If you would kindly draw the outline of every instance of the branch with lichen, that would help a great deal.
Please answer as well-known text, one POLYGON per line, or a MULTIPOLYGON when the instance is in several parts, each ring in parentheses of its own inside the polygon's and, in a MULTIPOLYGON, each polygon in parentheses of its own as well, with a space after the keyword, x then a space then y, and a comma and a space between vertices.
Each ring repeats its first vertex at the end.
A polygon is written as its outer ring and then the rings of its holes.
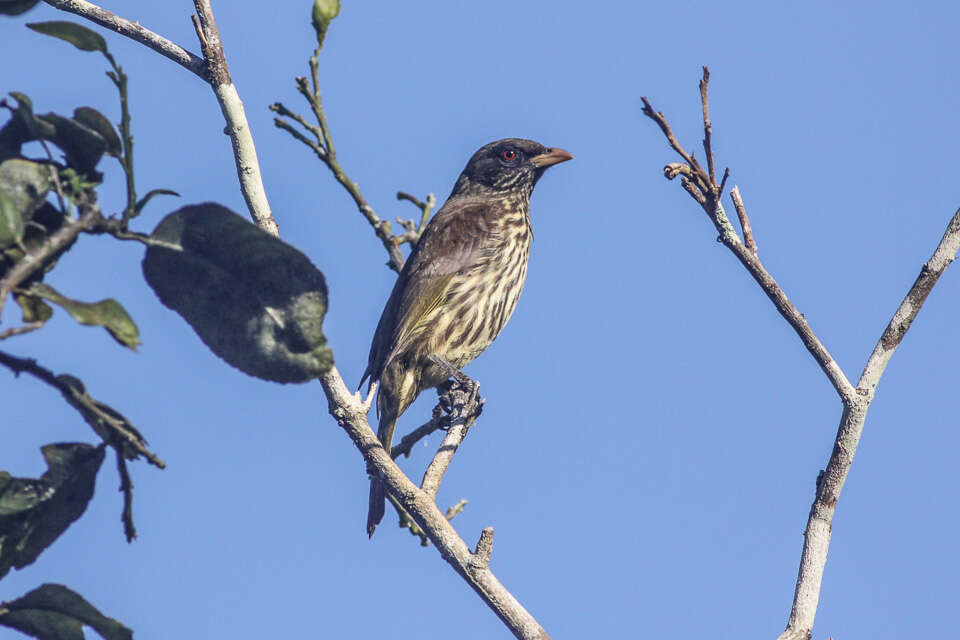
POLYGON ((960 250, 960 210, 954 215, 932 257, 923 266, 919 275, 886 328, 867 362, 856 387, 851 384, 808 324, 760 261, 752 228, 738 187, 734 187, 730 193, 743 233, 742 242, 726 216, 721 200, 729 169, 725 171, 719 185, 716 180, 708 95, 709 70, 704 66, 700 87, 704 132, 703 145, 707 160, 706 171, 680 144, 663 114, 654 110, 648 99, 643 97, 643 113, 657 124, 672 149, 682 158, 683 162, 665 165, 664 176, 671 180, 680 177, 682 186, 703 209, 720 234, 718 240, 730 249, 768 296, 782 316, 792 327, 835 388, 843 404, 842 414, 833 449, 825 470, 818 475, 815 498, 809 514, 792 608, 787 627, 777 640, 809 640, 817 608, 832 530, 834 513, 861 437, 867 413, 880 379, 888 363, 936 282, 960 250))

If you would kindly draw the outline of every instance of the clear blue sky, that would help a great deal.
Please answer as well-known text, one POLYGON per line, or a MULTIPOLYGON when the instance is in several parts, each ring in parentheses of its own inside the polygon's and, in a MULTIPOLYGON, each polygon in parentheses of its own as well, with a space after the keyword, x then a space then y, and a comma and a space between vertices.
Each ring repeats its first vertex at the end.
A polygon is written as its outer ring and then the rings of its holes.
MULTIPOLYGON (((535 242, 525 293, 505 333, 467 371, 481 381, 488 404, 441 487, 440 506, 471 500, 454 524, 471 546, 484 526, 495 526, 493 570, 556 639, 606 636, 775 638, 787 620, 814 481, 830 452, 841 406, 824 376, 745 271, 720 244, 702 211, 660 171, 673 158, 655 126, 640 114, 642 95, 667 114, 688 147, 699 143, 699 66, 711 66, 715 149, 748 203, 762 258, 851 378, 857 377, 878 336, 960 204, 956 3, 768 3, 347 2, 330 31, 319 74, 341 162, 382 217, 410 216, 415 210, 392 196, 399 189, 444 198, 473 150, 492 139, 518 135, 571 150, 577 160, 550 170, 533 195, 535 242)), ((505 629, 441 559, 388 521, 369 542, 364 533, 367 484, 361 457, 329 417, 319 385, 281 386, 248 378, 213 356, 180 318, 160 304, 141 277, 139 245, 86 237, 48 281, 76 299, 118 298, 138 322, 144 344, 137 355, 59 312, 42 332, 5 341, 1 348, 84 379, 92 394, 131 416, 170 468, 133 467, 138 542, 123 542, 115 470, 105 463, 91 508, 37 563, 0 581, 0 600, 14 598, 44 581, 63 582, 136 631, 136 638, 507 638, 505 629)), ((958 564, 956 367, 960 352, 960 275, 954 266, 938 285, 882 380, 836 519, 814 638, 880 640, 953 635, 958 564)), ((332 297, 326 329, 344 378, 358 382, 376 322, 393 280, 382 248, 345 194, 307 150, 274 128, 266 106, 277 99, 304 111, 293 86, 314 44, 307 2, 219 2, 214 3, 225 48, 257 142, 268 192, 283 238, 299 247, 326 273, 332 297)), ((184 197, 155 200, 135 224, 145 231, 180 204, 214 200, 244 213, 221 115, 208 87, 181 68, 134 43, 103 31, 130 77, 139 189, 171 187, 184 197)), ((26 92, 40 113, 90 105, 120 118, 103 59, 25 29, 23 22, 68 18, 43 5, 20 19, 0 20, 1 90, 26 92)), ((95 439, 53 390, 1 370, 0 468, 35 478, 44 468, 38 449, 44 443, 95 439)), ((197 52, 188 3, 115 2, 106 5, 197 52)), ((401 465, 417 478, 440 440, 436 435, 401 465)), ((112 166, 101 202, 109 212, 121 207, 120 178, 112 166)), ((407 412, 399 430, 419 424, 429 413, 432 397, 407 412)))

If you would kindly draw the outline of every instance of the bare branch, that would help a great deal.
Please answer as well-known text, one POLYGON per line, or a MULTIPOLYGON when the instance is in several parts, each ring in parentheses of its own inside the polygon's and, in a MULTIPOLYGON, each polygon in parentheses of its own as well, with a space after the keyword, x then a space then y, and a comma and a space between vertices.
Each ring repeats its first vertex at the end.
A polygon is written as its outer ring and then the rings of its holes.
POLYGON ((761 287, 783 317, 793 328, 833 385, 836 391, 845 402, 853 396, 854 388, 810 326, 766 269, 755 254, 744 245, 731 224, 718 197, 719 186, 709 181, 709 177, 677 140, 665 116, 654 110, 649 100, 643 98, 644 106, 643 113, 657 123, 672 148, 686 161, 689 171, 682 169, 683 165, 671 164, 665 168, 665 174, 668 178, 679 173, 683 175, 681 183, 684 188, 703 208, 719 233, 719 240, 731 250, 761 287))
POLYGON ((705 131, 704 143, 711 175, 706 175, 679 143, 662 113, 654 111, 648 100, 644 99, 644 113, 657 123, 670 145, 686 162, 668 164, 663 173, 669 180, 681 175, 681 184, 702 207, 720 234, 718 239, 730 249, 761 287, 784 318, 793 328, 833 385, 843 402, 843 411, 832 453, 826 468, 818 478, 816 496, 809 515, 792 609, 786 630, 780 635, 779 640, 809 640, 816 612, 832 529, 834 513, 860 439, 868 410, 881 375, 939 277, 954 259, 960 246, 960 210, 955 214, 931 259, 927 262, 883 333, 866 365, 856 388, 852 386, 808 324, 760 261, 751 226, 738 187, 730 192, 745 238, 742 243, 728 219, 719 198, 730 171, 725 171, 722 185, 716 185, 711 156, 711 128, 706 87, 709 75, 706 67, 700 85, 705 131))
POLYGON ((227 125, 226 130, 231 139, 241 192, 253 220, 262 228, 277 237, 279 233, 266 196, 254 143, 239 94, 231 81, 219 34, 209 0, 194 0, 197 15, 192 18, 205 57, 199 58, 175 44, 137 24, 83 0, 43 0, 53 7, 78 15, 144 44, 186 68, 210 84, 220 106, 227 125))
POLYGON ((127 542, 131 542, 138 537, 133 518, 132 510, 133 492, 133 483, 128 471, 125 458, 119 450, 115 449, 116 459, 118 470, 120 477, 120 485, 119 490, 123 493, 124 505, 121 517, 127 542))
POLYGON ((493 527, 487 527, 482 530, 481 536, 476 546, 475 554, 478 565, 484 568, 488 567, 492 548, 494 531, 493 527))
POLYGON ((137 22, 132 22, 85 0, 43 0, 49 5, 60 10, 72 13, 129 38, 141 43, 182 66, 202 79, 206 80, 206 67, 203 59, 187 51, 175 43, 145 28, 137 22))
POLYGON ((428 194, 425 201, 421 201, 410 194, 402 191, 397 191, 397 200, 405 200, 412 203, 421 210, 421 216, 419 222, 397 218, 397 222, 401 224, 407 232, 396 237, 397 244, 409 243, 412 247, 418 242, 429 220, 431 214, 436 204, 436 199, 433 193, 428 194))
POLYGON ((28 333, 41 328, 46 323, 43 321, 36 321, 17 327, 16 327, 0 332, 0 340, 4 340, 13 336, 28 333))
POLYGON ((951 220, 940 242, 930 259, 923 266, 920 273, 886 328, 866 364, 858 384, 858 389, 873 393, 893 353, 900 343, 932 289, 944 271, 955 258, 960 247, 960 209, 951 220))
MULTIPOLYGON (((390 222, 380 218, 366 200, 358 186, 347 174, 338 160, 331 132, 327 120, 318 83, 318 59, 321 48, 318 46, 309 60, 312 80, 302 77, 296 79, 297 90, 309 104, 318 125, 309 124, 305 118, 289 109, 280 102, 271 104, 269 108, 280 116, 273 121, 277 127, 286 131, 299 141, 309 147, 326 166, 352 199, 360 213, 371 226, 387 252, 389 259, 388 266, 398 274, 404 262, 404 257, 399 247, 401 243, 399 238, 392 233, 390 222), (291 118, 314 136, 315 141, 311 141, 281 117, 291 118)), ((404 241, 410 242, 410 236, 404 235, 404 241)))
POLYGON ((384 482, 388 490, 425 533, 444 558, 498 616, 517 638, 528 640, 548 640, 547 633, 498 580, 489 568, 478 566, 478 558, 469 549, 430 497, 409 480, 383 448, 367 421, 362 399, 350 392, 336 368, 332 367, 320 380, 328 400, 330 413, 343 428, 375 472, 384 482))
POLYGON ((834 513, 863 431, 866 414, 880 379, 893 353, 899 345, 934 286, 947 267, 955 258, 960 247, 960 209, 951 220, 939 244, 930 259, 923 266, 920 273, 885 329, 867 362, 857 386, 857 400, 845 407, 830 460, 818 483, 817 494, 812 506, 804 536, 804 544, 791 613, 787 627, 779 640, 809 639, 814 622, 831 535, 834 513))
MULTIPOLYGON (((738 186, 735 186, 730 193, 741 227, 745 243, 747 247, 755 257, 758 256, 758 250, 752 230, 738 186)), ((723 186, 721 185, 721 193, 723 186)))
POLYGON ((712 127, 709 115, 708 86, 710 75, 709 67, 703 66, 703 74, 699 86, 701 97, 704 133, 703 145, 708 164, 709 174, 709 179, 711 184, 716 184, 716 180, 714 164, 714 156, 712 148, 712 127))
POLYGON ((279 230, 270 208, 267 198, 254 142, 242 102, 230 76, 220 36, 209 0, 194 0, 197 12, 194 23, 202 48, 208 71, 206 78, 213 90, 227 124, 226 131, 230 137, 241 190, 251 216, 258 226, 275 236, 279 237, 279 230))

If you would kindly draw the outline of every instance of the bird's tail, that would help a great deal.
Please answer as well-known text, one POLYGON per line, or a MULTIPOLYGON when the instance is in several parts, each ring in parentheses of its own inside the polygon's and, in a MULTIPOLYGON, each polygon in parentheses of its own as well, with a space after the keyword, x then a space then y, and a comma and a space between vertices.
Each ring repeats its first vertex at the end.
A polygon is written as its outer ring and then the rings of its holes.
MULTIPOLYGON (((375 474, 371 474, 367 523, 366 529, 369 537, 372 537, 377 525, 384 519, 386 492, 383 482, 375 474)), ((385 450, 389 454, 392 448, 392 440, 396 423, 398 417, 396 411, 387 410, 381 406, 381 413, 378 431, 378 436, 385 450)))

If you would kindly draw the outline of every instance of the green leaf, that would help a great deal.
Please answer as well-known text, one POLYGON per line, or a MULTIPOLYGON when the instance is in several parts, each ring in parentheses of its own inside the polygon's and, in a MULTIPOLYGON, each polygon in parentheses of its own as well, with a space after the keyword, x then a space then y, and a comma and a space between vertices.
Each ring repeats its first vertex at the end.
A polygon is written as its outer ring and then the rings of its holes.
POLYGON ((5 15, 19 15, 27 11, 37 4, 40 0, 0 0, 0 14, 5 15))
MULTIPOLYGON (((18 158, 13 158, 0 163, 0 191, 4 192, 24 222, 29 221, 34 213, 46 200, 48 194, 53 185, 51 174, 52 170, 50 166, 18 158)), ((0 247, 10 245, 3 245, 0 240, 0 247)))
POLYGON ((103 326, 117 342, 133 350, 140 344, 138 327, 120 303, 111 298, 94 303, 88 303, 75 300, 63 296, 51 287, 42 283, 36 283, 29 290, 30 294, 47 300, 67 310, 76 321, 84 325, 103 326))
POLYGON ((50 22, 32 23, 25 24, 27 27, 39 33, 52 36, 69 42, 79 49, 86 51, 99 51, 105 54, 108 53, 107 44, 103 37, 91 29, 69 21, 48 21, 50 22))
POLYGON ((99 134, 105 141, 107 154, 118 158, 122 156, 122 144, 119 136, 110 121, 102 114, 98 111, 90 107, 80 107, 74 110, 74 120, 99 134))
POLYGON ((340 13, 340 0, 315 0, 312 12, 312 23, 316 32, 318 46, 322 47, 329 24, 340 13))
POLYGON ((53 314, 53 309, 40 298, 35 296, 18 294, 14 296, 15 301, 21 308, 23 322, 27 323, 40 322, 46 322, 53 314))
POLYGON ((7 472, 0 473, 0 579, 12 568, 22 568, 34 562, 41 552, 51 544, 82 514, 93 495, 95 478, 104 457, 104 448, 81 443, 46 444, 41 450, 49 468, 40 479, 12 478, 7 472))
POLYGON ((48 583, 11 602, 4 603, 5 614, 0 615, 0 623, 42 640, 84 640, 83 626, 89 626, 106 640, 132 640, 133 636, 132 631, 114 619, 105 616, 77 593, 62 585, 48 583))
POLYGON ((3 189, 0 189, 0 249, 15 245, 22 246, 22 242, 25 229, 24 221, 18 208, 12 197, 8 195, 3 189))
POLYGON ((49 138, 53 135, 55 130, 51 125, 36 118, 33 112, 32 103, 27 95, 17 92, 10 92, 10 96, 16 100, 18 105, 13 111, 12 117, 0 130, 0 160, 16 156, 19 152, 21 145, 32 140, 49 138))
POLYGON ((258 228, 219 204, 207 203, 185 207, 166 216, 150 236, 166 246, 148 246, 143 264, 144 276, 162 302, 185 318, 208 347, 226 362, 250 375, 277 382, 307 382, 331 368, 333 357, 322 331, 322 323, 327 305, 327 289, 323 275, 301 252, 258 228))
POLYGON ((160 188, 162 189, 154 189, 150 191, 135 204, 135 211, 138 215, 149 201, 156 195, 168 195, 180 197, 180 194, 172 190, 160 188))
POLYGON ((99 176, 93 176, 96 167, 103 155, 108 150, 108 142, 95 130, 71 118, 67 118, 54 113, 50 113, 38 116, 38 119, 54 127, 54 134, 48 138, 57 144, 65 153, 68 166, 75 168, 78 172, 95 178, 99 183, 99 176))

